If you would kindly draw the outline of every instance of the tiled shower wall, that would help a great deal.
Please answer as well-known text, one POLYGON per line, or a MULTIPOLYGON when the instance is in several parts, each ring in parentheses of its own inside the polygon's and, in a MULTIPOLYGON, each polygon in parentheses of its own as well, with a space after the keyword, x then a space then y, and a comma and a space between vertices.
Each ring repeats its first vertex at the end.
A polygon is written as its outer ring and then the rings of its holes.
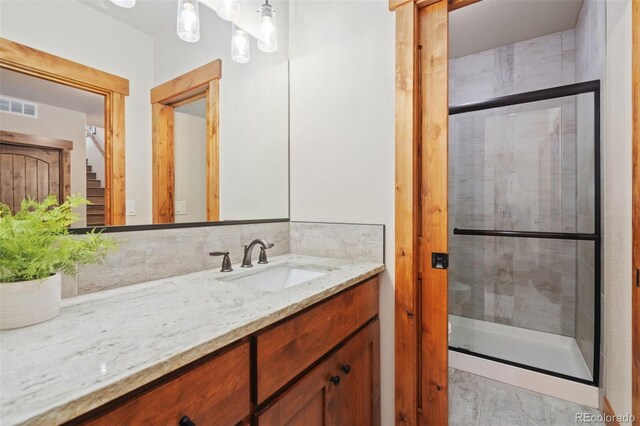
MULTIPOLYGON (((575 243, 551 240, 481 237, 453 235, 452 228, 575 232, 576 201, 575 102, 571 99, 559 100, 451 116, 450 122, 449 212, 451 265, 450 272, 450 311, 455 314, 562 335, 575 336, 575 268, 576 250, 575 243)), ((574 31, 569 30, 459 58, 450 61, 450 97, 452 105, 566 84, 575 82, 574 31)))

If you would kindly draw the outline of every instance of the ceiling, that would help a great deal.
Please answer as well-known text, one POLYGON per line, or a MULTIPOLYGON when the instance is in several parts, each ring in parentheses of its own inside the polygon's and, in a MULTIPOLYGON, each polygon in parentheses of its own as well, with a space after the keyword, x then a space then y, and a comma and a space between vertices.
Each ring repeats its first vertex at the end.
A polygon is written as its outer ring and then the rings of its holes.
POLYGON ((565 30, 574 28, 583 0, 483 0, 450 13, 450 41, 449 46, 451 58, 459 57, 565 30))
POLYGON ((169 27, 172 28, 176 26, 177 8, 178 0, 137 0, 135 7, 131 8, 126 8, 120 7, 108 0, 77 0, 81 3, 145 33, 151 36, 157 35, 165 30, 169 27))
POLYGON ((23 74, 0 68, 0 94, 7 96, 59 107, 87 114, 87 124, 104 128, 104 97, 99 95, 23 74))

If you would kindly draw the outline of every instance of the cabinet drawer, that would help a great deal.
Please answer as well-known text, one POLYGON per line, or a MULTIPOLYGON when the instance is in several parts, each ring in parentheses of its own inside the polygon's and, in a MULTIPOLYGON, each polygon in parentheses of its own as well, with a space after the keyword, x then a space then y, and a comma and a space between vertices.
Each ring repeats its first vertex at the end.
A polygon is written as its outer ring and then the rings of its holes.
POLYGON ((261 403, 315 362, 372 318, 378 314, 379 297, 378 292, 379 280, 377 276, 284 322, 256 336, 257 358, 257 402, 261 403))
POLYGON ((187 415, 195 425, 235 425, 250 414, 250 367, 249 344, 244 343, 232 349, 228 350, 179 376, 123 403, 100 417, 94 418, 85 423, 89 425, 160 425, 167 426, 178 425, 181 418, 187 415))

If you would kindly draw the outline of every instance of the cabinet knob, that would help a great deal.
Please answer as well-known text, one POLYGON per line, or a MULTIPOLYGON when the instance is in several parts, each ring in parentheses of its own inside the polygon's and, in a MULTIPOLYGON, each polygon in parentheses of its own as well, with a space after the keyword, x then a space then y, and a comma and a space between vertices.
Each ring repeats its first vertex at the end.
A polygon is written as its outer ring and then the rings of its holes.
POLYGON ((183 416, 179 421, 179 426, 196 426, 194 422, 187 416, 183 416))
POLYGON ((351 370, 351 366, 347 364, 346 364, 342 366, 341 369, 344 373, 346 375, 350 374, 351 370))
POLYGON ((330 379, 330 381, 333 385, 338 386, 340 383, 340 377, 336 375, 337 376, 332 376, 330 379))

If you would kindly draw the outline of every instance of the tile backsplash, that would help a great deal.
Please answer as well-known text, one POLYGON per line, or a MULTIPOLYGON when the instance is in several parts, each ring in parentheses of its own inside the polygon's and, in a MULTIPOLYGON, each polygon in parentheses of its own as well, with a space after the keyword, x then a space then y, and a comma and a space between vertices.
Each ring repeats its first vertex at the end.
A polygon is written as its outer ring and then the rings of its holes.
MULTIPOLYGON (((228 225, 122 232, 107 234, 118 241, 119 248, 108 256, 104 264, 82 267, 77 277, 63 276, 63 297, 65 298, 210 269, 220 268, 222 258, 208 256, 209 251, 229 251, 232 263, 240 263, 243 255, 243 246, 256 238, 263 238, 275 244, 267 253, 272 256, 290 253, 376 262, 384 262, 384 226, 380 225, 291 222, 278 222, 240 225, 228 225)), ((257 248, 253 255, 257 262, 257 248)))
POLYGON ((384 225, 301 222, 290 222, 290 243, 291 253, 315 256, 340 258, 354 260, 384 262, 384 225))
POLYGON ((276 245, 268 251, 271 256, 289 253, 289 222, 284 222, 238 225, 210 226, 201 227, 123 232, 108 234, 119 242, 119 248, 107 257, 105 264, 82 267, 77 277, 63 276, 63 298, 130 285, 148 281, 220 267, 222 258, 208 256, 209 251, 229 251, 232 263, 241 262, 243 254, 243 244, 247 244, 255 238, 264 238, 276 245))

